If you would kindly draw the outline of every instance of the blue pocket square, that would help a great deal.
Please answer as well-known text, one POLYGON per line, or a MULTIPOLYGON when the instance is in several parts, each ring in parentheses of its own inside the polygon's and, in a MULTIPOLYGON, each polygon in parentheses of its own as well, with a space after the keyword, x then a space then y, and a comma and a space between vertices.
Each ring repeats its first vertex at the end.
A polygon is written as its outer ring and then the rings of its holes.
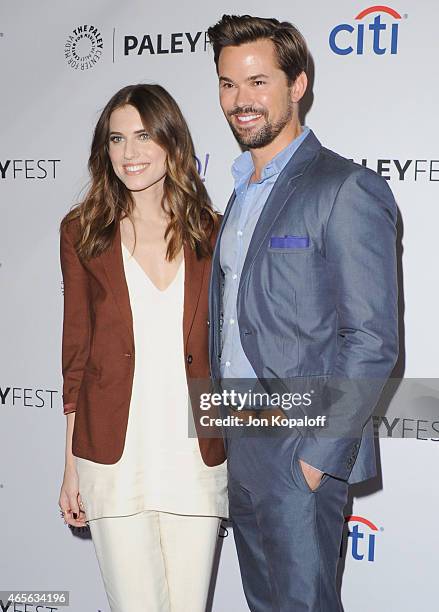
POLYGON ((272 236, 270 239, 270 248, 309 248, 309 236, 294 236, 286 235, 282 237, 272 236))

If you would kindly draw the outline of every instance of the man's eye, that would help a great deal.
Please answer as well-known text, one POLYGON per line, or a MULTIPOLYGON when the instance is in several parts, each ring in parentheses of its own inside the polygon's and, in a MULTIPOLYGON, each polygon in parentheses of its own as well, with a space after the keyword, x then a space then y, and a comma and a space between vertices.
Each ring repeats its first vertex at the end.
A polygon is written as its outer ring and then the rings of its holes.
POLYGON ((224 88, 231 88, 232 86, 232 84, 230 83, 223 83, 222 86, 224 88))
POLYGON ((256 86, 257 85, 261 85, 265 84, 265 81, 259 80, 254 82, 256 86))

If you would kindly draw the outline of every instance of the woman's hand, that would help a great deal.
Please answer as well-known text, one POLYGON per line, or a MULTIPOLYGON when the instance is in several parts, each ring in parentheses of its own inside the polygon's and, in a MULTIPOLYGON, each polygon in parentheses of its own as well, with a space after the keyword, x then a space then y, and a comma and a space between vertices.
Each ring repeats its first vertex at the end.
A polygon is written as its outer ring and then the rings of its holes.
POLYGON ((59 506, 63 513, 65 522, 70 525, 77 527, 82 527, 86 525, 86 517, 85 512, 82 508, 82 500, 78 489, 79 487, 79 481, 77 471, 75 465, 67 465, 64 472, 64 477, 60 493, 59 502, 59 506))

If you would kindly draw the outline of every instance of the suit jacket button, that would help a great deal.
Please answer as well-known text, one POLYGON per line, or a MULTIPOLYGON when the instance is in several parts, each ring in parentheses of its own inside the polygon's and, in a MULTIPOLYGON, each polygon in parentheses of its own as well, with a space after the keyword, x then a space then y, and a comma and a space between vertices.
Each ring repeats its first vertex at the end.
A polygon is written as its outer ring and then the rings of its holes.
POLYGON ((193 356, 190 354, 188 355, 187 356, 187 363, 190 364, 191 364, 193 360, 193 356))
POLYGON ((130 353, 125 353, 124 356, 127 357, 132 357, 132 354, 130 353))
POLYGON ((210 322, 211 321, 207 320, 207 325, 210 326, 210 322))

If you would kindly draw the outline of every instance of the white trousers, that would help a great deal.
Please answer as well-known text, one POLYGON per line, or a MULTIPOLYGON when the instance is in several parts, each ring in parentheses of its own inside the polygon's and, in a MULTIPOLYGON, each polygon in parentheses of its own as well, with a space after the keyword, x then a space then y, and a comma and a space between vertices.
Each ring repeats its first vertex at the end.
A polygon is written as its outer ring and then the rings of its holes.
POLYGON ((149 510, 127 516, 105 517, 89 521, 92 538, 110 606, 111 612, 205 612, 219 528, 221 519, 213 517, 180 515, 149 510))

